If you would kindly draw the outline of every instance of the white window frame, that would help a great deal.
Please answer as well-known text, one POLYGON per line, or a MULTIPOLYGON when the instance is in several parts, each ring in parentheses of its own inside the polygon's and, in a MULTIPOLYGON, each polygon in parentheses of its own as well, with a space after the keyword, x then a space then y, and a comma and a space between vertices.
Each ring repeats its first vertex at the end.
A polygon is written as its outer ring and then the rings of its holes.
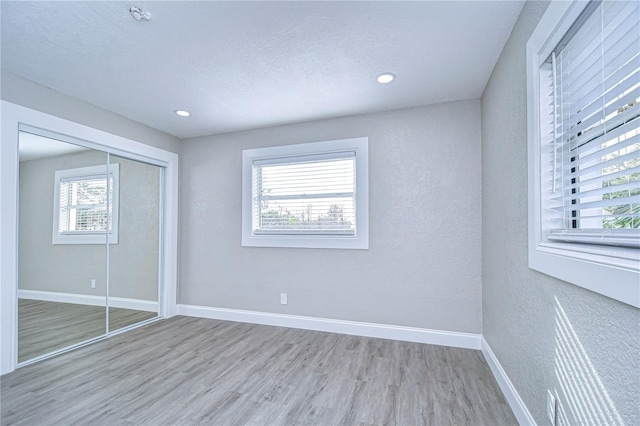
POLYGON ((551 2, 528 42, 526 47, 527 69, 527 98, 528 156, 529 238, 528 248, 530 268, 636 307, 640 307, 640 250, 612 246, 564 243, 552 241, 544 237, 546 231, 543 224, 542 215, 543 196, 542 195, 540 109, 540 67, 589 2, 577 1, 568 2, 555 0, 551 2))
MULTIPOLYGON (((105 244, 106 240, 105 233, 100 231, 84 231, 60 232, 60 186, 62 181, 68 179, 79 180, 105 176, 107 165, 102 165, 63 170, 59 170, 55 172, 54 200, 53 207, 53 227, 52 244, 105 244)), ((108 173, 113 182, 112 207, 111 228, 108 232, 108 244, 118 244, 119 202, 119 163, 108 164, 108 173)))
POLYGON ((243 150, 242 159, 242 246, 253 247, 326 248, 331 249, 369 249, 368 172, 368 137, 347 139, 243 150), (252 229, 252 174, 254 161, 261 161, 282 158, 284 163, 290 157, 330 154, 350 151, 355 154, 356 168, 356 230, 354 235, 325 235, 314 233, 303 234, 267 235, 254 233, 252 229))

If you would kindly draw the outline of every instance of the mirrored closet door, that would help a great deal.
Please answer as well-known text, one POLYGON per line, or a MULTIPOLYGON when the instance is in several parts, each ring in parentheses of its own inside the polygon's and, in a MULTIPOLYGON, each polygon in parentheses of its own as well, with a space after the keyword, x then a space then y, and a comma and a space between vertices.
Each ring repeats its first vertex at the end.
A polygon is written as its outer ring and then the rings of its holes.
POLYGON ((35 129, 27 128, 19 132, 18 290, 18 363, 26 363, 83 344, 158 317, 161 222, 162 167, 116 156, 94 148, 85 142, 35 129))
POLYGON ((113 155, 109 155, 109 166, 119 168, 119 216, 118 220, 119 236, 118 244, 112 244, 109 248, 109 281, 108 296, 109 306, 108 317, 109 330, 114 331, 158 316, 160 251, 160 225, 162 168, 157 166, 113 155))

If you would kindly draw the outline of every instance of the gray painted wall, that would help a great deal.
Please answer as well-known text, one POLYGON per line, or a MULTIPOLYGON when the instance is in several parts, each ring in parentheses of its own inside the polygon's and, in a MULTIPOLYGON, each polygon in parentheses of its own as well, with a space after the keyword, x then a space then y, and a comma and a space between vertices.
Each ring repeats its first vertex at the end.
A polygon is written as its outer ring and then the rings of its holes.
POLYGON ((483 297, 483 334, 537 422, 542 425, 548 424, 545 412, 546 389, 552 389, 559 395, 563 418, 571 424, 614 424, 621 420, 628 424, 640 424, 638 397, 640 393, 640 310, 529 269, 527 255, 527 161, 525 44, 547 6, 545 2, 527 2, 494 70, 482 98, 482 121, 483 297))
POLYGON ((472 100, 403 110, 313 122, 184 140, 181 153, 183 172, 181 184, 181 226, 179 303, 360 321, 476 333, 481 333, 481 279, 480 101, 472 100), (370 250, 258 248, 241 247, 241 153, 243 149, 347 138, 369 136, 370 224, 370 250), (280 292, 288 292, 289 305, 279 305, 280 292))
MULTIPOLYGON (((107 154, 92 150, 85 152, 21 162, 19 192, 20 199, 19 214, 19 289, 34 290, 104 296, 106 287, 106 245, 52 244, 54 175, 56 170, 61 170, 107 164, 107 154), (92 278, 96 280, 96 289, 91 289, 90 283, 92 278)), ((158 301, 159 188, 160 176, 158 167, 112 156, 110 163, 120 163, 119 234, 119 243, 110 245, 110 296, 158 301)))
POLYGON ((179 139, 117 114, 80 100, 60 93, 41 85, 6 72, 2 71, 0 79, 0 99, 56 116, 103 131, 173 152, 179 152, 180 146, 179 139))

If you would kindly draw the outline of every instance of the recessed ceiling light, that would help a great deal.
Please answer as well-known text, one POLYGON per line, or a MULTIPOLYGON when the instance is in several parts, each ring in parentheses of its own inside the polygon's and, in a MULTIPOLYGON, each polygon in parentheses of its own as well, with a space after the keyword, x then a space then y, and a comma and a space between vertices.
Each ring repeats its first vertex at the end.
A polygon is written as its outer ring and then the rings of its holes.
POLYGON ((392 82, 396 77, 396 75, 392 73, 383 73, 377 76, 377 82, 382 84, 386 84, 392 82))
POLYGON ((190 112, 183 110, 174 110, 174 113, 182 117, 188 117, 192 114, 190 112))

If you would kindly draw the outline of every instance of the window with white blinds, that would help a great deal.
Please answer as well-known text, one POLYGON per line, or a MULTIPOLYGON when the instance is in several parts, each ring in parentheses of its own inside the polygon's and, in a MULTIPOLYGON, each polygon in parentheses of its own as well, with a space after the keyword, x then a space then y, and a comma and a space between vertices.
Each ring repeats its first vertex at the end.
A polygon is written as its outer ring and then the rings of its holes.
POLYGON ((281 234, 314 233, 330 235, 354 235, 356 227, 356 211, 355 152, 340 152, 336 153, 253 161, 253 232, 259 234, 281 234))
POLYGON ((54 217, 53 244, 105 244, 108 235, 110 243, 117 243, 119 164, 109 164, 107 177, 107 165, 56 171, 55 178, 54 217))
POLYGON ((529 226, 528 259, 530 268, 636 307, 640 307, 640 3, 636 1, 580 1, 552 0, 526 44, 527 74, 527 106, 529 226))
POLYGON ((352 248, 364 248, 351 246, 362 246, 368 215, 361 209, 366 209, 366 171, 361 169, 366 167, 366 138, 353 139, 248 150, 243 151, 243 196, 243 214, 248 223, 243 223, 243 244, 265 246, 352 248))
POLYGON ((589 3, 549 56, 541 68, 541 102, 548 119, 543 122, 543 144, 548 147, 545 158, 548 181, 544 217, 548 240, 553 241, 634 247, 640 246, 640 2, 603 1, 589 3))

